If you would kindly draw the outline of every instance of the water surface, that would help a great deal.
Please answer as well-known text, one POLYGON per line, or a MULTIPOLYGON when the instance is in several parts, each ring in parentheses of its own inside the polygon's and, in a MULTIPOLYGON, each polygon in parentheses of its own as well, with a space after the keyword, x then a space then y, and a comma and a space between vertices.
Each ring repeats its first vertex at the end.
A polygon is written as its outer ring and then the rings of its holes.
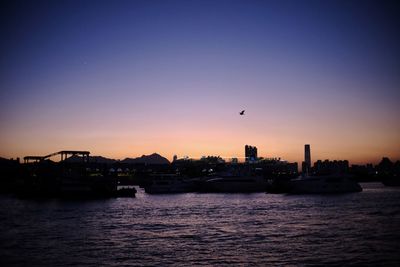
POLYGON ((106 265, 116 266, 129 265, 145 266, 188 265, 260 265, 265 266, 278 265, 331 265, 400 266, 400 189, 374 184, 362 184, 364 192, 338 195, 288 195, 259 193, 255 194, 202 194, 194 193, 170 195, 148 195, 139 189, 136 198, 123 198, 83 201, 49 200, 25 200, 4 196, 0 197, 0 266, 19 265, 35 266, 106 265))

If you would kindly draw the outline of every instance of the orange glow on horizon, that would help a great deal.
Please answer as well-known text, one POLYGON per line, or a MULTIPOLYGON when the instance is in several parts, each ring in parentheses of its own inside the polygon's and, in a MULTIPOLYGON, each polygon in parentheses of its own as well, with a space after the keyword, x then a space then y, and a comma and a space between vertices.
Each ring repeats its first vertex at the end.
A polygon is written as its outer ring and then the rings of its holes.
POLYGON ((370 163, 377 164, 384 155, 393 160, 400 160, 400 145, 393 146, 383 141, 372 144, 364 144, 360 141, 354 145, 346 144, 338 140, 327 143, 323 138, 313 143, 302 140, 293 140, 283 137, 257 135, 252 138, 247 138, 245 134, 236 134, 234 138, 224 131, 219 131, 206 136, 204 132, 189 135, 188 132, 166 134, 162 137, 154 134, 140 139, 133 139, 128 135, 119 135, 119 139, 108 136, 89 136, 81 138, 57 139, 37 140, 31 143, 21 143, 12 146, 2 141, 2 147, 1 156, 8 158, 22 157, 28 155, 46 155, 56 151, 65 150, 89 150, 92 156, 103 156, 108 158, 121 159, 128 157, 132 158, 157 153, 172 161, 173 156, 196 158, 209 155, 218 156, 228 159, 235 157, 240 159, 244 157, 244 148, 245 144, 257 146, 259 156, 268 158, 279 157, 290 162, 302 163, 304 155, 304 143, 310 143, 312 161, 329 159, 334 160, 344 159, 349 160, 351 164, 363 164, 370 163))

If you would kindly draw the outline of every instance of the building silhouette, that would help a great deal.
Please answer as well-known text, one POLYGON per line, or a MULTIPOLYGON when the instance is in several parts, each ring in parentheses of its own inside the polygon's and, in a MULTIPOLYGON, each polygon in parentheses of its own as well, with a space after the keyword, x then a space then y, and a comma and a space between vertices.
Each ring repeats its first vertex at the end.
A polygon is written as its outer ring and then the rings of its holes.
POLYGON ((319 160, 314 163, 314 165, 313 172, 318 175, 324 175, 341 174, 345 174, 349 172, 349 164, 348 160, 335 160, 331 161, 329 160, 325 160, 323 161, 319 160))
POLYGON ((304 160, 302 164, 302 169, 303 173, 307 173, 306 174, 310 173, 311 169, 311 157, 310 144, 305 144, 304 149, 304 160))
POLYGON ((257 148, 254 146, 245 145, 245 160, 246 162, 255 161, 257 160, 257 148))

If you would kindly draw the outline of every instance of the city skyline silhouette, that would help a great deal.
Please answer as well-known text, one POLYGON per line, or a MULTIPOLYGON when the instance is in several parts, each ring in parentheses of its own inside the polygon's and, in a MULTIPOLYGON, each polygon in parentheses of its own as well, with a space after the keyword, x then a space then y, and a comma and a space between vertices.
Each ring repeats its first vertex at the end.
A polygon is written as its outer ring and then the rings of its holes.
POLYGON ((292 162, 302 162, 304 144, 312 144, 314 158, 319 159, 346 159, 353 163, 378 163, 382 157, 400 159, 399 88, 399 29, 398 5, 391 1, 343 1, 299 3, 295 1, 276 2, 272 1, 118 1, 112 4, 106 1, 59 2, 47 1, 4 1, 0 12, 2 23, 0 113, 0 156, 6 158, 21 158, 27 155, 42 155, 61 150, 87 150, 96 155, 119 159, 157 152, 171 160, 174 155, 197 157, 212 155, 242 157, 244 144, 255 144, 265 157, 280 157, 292 162), (237 115, 245 108, 244 116, 237 115))
POLYGON ((0 6, 0 266, 363 266, 400 266, 400 5, 398 0, 82 0, 1 0, 0 6))

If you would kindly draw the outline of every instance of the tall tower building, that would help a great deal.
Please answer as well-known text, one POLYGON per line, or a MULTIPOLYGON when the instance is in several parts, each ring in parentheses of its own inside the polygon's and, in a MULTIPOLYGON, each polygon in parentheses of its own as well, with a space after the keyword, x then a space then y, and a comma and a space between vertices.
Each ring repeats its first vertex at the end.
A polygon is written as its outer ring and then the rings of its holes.
POLYGON ((304 155, 303 169, 303 173, 309 173, 309 172, 311 169, 311 157, 310 146, 309 144, 305 144, 304 151, 305 154, 304 155))
POLYGON ((305 160, 306 164, 308 164, 311 168, 311 159, 310 146, 311 145, 307 144, 305 146, 305 160))

